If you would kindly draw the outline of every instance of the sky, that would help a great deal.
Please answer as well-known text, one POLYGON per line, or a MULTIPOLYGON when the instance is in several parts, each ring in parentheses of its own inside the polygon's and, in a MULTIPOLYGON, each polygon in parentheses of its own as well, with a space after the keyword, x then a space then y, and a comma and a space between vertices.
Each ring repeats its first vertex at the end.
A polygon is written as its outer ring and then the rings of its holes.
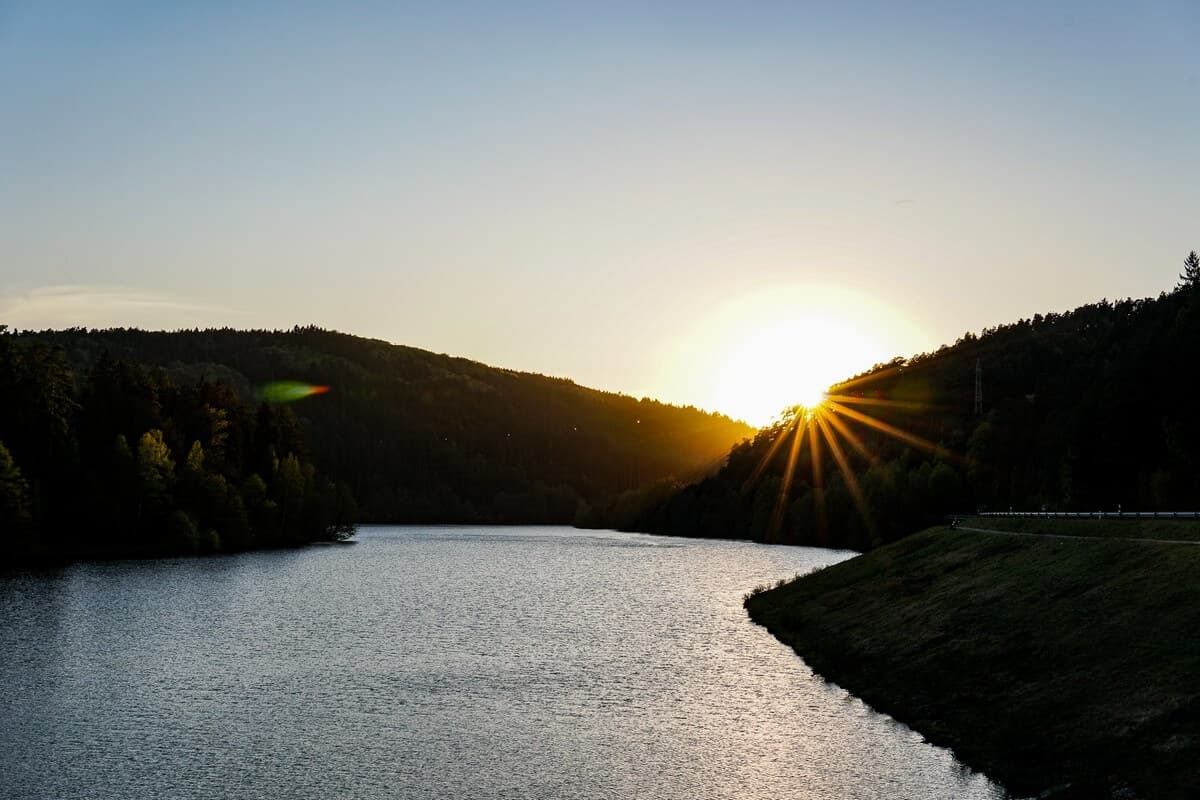
POLYGON ((760 423, 798 394, 894 357, 926 351, 988 326, 1106 298, 1151 296, 1173 287, 1186 253, 1200 242, 1200 3, 1180 2, 827 3, 605 2, 584 3, 0 2, 0 323, 15 327, 285 327, 314 324, 632 394, 716 409, 760 423))

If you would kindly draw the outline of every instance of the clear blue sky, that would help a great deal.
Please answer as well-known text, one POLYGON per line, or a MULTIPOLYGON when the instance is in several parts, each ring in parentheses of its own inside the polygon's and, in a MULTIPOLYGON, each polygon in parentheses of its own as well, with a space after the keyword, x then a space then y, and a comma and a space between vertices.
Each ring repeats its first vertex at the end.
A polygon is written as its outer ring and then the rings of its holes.
MULTIPOLYGON (((707 406, 721 405, 713 363, 733 357, 714 344, 785 310, 745 298, 826 296, 830 290, 863 299, 831 310, 851 328, 867 330, 881 355, 910 354, 988 325, 1105 297, 1146 296, 1172 286, 1186 252, 1200 245, 1200 6, 1196 1, 1132 3, 452 3, 0 2, 0 322, 12 325, 281 326, 309 322, 508 366, 567 376, 591 385, 707 406)), ((846 354, 846 374, 867 366, 857 351, 846 354)), ((820 341, 795 345, 798 365, 820 341)))

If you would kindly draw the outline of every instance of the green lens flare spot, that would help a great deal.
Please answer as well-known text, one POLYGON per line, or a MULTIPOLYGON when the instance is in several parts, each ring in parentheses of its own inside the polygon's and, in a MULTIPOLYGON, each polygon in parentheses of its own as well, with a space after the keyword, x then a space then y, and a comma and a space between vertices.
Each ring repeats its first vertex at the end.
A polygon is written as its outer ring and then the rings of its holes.
POLYGON ((273 381, 258 387, 256 394, 259 400, 269 403, 290 403, 314 395, 328 393, 330 386, 312 384, 296 381, 273 381))

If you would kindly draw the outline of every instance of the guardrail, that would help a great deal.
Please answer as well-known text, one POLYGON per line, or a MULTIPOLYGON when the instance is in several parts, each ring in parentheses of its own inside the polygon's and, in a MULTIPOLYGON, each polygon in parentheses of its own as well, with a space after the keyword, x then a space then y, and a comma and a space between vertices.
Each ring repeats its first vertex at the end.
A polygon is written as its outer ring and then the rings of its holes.
POLYGON ((977 512, 945 515, 951 519, 960 519, 972 517, 1006 517, 1029 518, 1072 519, 1118 519, 1122 518, 1135 519, 1200 519, 1200 511, 1163 511, 1141 512, 1106 511, 1084 512, 1008 511, 1010 512, 977 512))

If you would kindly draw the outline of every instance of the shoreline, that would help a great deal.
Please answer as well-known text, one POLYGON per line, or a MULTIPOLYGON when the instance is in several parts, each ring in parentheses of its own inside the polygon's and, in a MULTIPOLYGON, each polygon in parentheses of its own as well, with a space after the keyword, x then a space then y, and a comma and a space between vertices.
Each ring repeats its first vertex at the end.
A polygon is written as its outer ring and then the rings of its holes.
POLYGON ((1048 539, 983 535, 935 528, 745 599, 749 617, 796 651, 815 672, 921 734, 929 743, 950 749, 961 762, 995 780, 1017 796, 1048 798, 1186 798, 1200 795, 1200 782, 1193 765, 1200 762, 1200 689, 1193 684, 1200 667, 1200 649, 1191 633, 1200 623, 1200 590, 1193 578, 1200 570, 1200 550, 1151 542, 1048 539))

